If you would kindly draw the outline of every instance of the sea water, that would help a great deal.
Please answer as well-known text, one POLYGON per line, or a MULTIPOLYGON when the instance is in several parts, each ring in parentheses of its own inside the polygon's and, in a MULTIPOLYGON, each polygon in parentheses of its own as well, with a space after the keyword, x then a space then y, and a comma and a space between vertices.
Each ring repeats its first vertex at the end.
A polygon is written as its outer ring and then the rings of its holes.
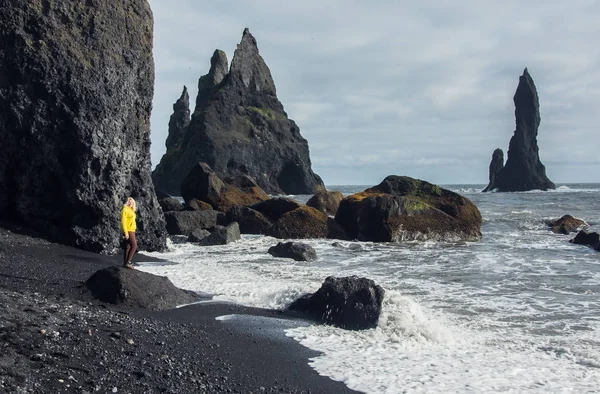
MULTIPOLYGON (((189 244, 173 245, 169 252, 152 254, 177 264, 143 266, 142 270, 169 277, 178 287, 214 294, 216 300, 227 300, 251 306, 283 309, 302 294, 316 291, 327 276, 356 275, 372 279, 386 290, 378 328, 362 331, 349 331, 321 325, 288 328, 285 334, 321 354, 308 362, 318 373, 343 382, 350 388, 367 393, 473 392, 528 392, 569 393, 600 392, 600 252, 567 241, 575 235, 559 235, 551 233, 545 221, 569 214, 586 220, 590 231, 600 231, 600 184, 569 184, 548 192, 536 191, 520 193, 479 193, 485 185, 450 185, 444 186, 471 199, 479 208, 483 217, 482 238, 479 242, 446 243, 436 242, 413 242, 398 244, 383 244, 316 239, 303 241, 316 248, 318 259, 314 262, 299 262, 269 256, 267 249, 280 241, 270 237, 245 235, 242 240, 225 246, 201 247, 189 244)), ((345 195, 365 189, 360 186, 329 186, 328 190, 341 190, 345 195)), ((291 196, 303 203, 310 196, 291 196)))

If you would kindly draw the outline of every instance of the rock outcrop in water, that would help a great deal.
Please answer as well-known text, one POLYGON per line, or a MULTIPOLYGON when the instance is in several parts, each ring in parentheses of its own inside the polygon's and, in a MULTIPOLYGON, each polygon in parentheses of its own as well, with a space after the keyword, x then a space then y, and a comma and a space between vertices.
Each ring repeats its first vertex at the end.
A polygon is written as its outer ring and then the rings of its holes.
POLYGON ((487 192, 493 189, 496 184, 496 180, 498 177, 504 166, 504 154, 502 149, 498 148, 493 152, 492 159, 489 166, 489 183, 487 187, 482 192, 487 192))
POLYGON ((91 1, 3 1, 0 10, 0 147, 0 217, 22 223, 59 242, 98 252, 110 252, 119 246, 119 212, 127 196, 132 195, 138 202, 138 241, 140 248, 149 250, 162 249, 166 244, 165 222, 150 179, 149 124, 153 93, 154 67, 152 54, 153 22, 151 10, 146 0, 132 0, 117 3, 105 0, 91 1))
POLYGON ((516 129, 510 141, 506 165, 500 167, 499 159, 496 155, 497 149, 494 153, 490 167, 490 182, 483 192, 494 190, 503 192, 556 189, 555 184, 546 177, 545 166, 540 162, 537 140, 538 130, 540 123, 539 101, 535 85, 527 69, 525 69, 513 98, 515 106, 516 129))
MULTIPOLYGON (((177 123, 178 127, 170 127, 166 153, 152 175, 156 188, 174 195, 179 193, 181 183, 194 165, 200 162, 206 162, 220 178, 248 175, 254 178, 260 187, 268 193, 305 194, 313 193, 323 187, 322 179, 312 172, 307 141, 300 134, 300 130, 293 120, 289 119, 276 95, 276 88, 269 69, 260 55, 254 38, 246 28, 236 50, 229 71, 225 53, 217 49, 211 60, 211 66, 208 74, 199 79, 199 89, 194 112, 188 125, 181 130, 179 126, 186 122, 177 123)), ((177 103, 174 115, 184 113, 177 103)), ((179 103, 183 105, 186 100, 180 99, 179 103)))
POLYGON ((341 201, 334 220, 341 226, 349 238, 361 241, 384 242, 397 242, 409 240, 441 240, 446 241, 477 240, 481 238, 481 227, 482 219, 478 208, 468 199, 456 193, 424 181, 404 176, 392 176, 387 177, 378 185, 361 192, 346 197, 341 201))

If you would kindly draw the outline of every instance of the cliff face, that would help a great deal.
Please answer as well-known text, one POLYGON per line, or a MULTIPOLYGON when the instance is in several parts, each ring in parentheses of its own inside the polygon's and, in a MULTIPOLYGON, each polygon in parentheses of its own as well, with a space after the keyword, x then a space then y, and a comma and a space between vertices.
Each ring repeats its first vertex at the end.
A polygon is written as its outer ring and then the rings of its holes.
POLYGON ((555 189, 555 184, 546 177, 545 166, 540 162, 537 140, 538 130, 540 123, 539 101, 535 85, 527 69, 525 69, 513 98, 515 106, 516 129, 510 141, 507 161, 503 168, 499 171, 492 183, 491 174, 494 157, 490 166, 490 183, 484 191, 495 189, 499 191, 518 191, 555 189))
POLYGON ((132 195, 138 202, 138 242, 141 248, 151 250, 164 248, 165 244, 165 223, 150 180, 149 121, 153 95, 154 69, 152 54, 153 26, 152 13, 146 0, 125 0, 118 3, 106 0, 76 1, 29 0, 4 2, 0 9, 0 141, 3 153, 0 157, 0 217, 20 222, 60 242, 98 252, 112 252, 118 247, 120 238, 119 212, 127 196, 132 195))
POLYGON ((276 95, 276 88, 269 69, 260 55, 255 39, 246 28, 236 50, 229 70, 225 53, 217 49, 214 53, 208 74, 200 78, 198 85, 199 89, 194 112, 178 143, 167 146, 167 151, 152 176, 157 189, 173 194, 179 194, 181 183, 192 167, 200 162, 206 162, 220 178, 244 175, 251 175, 261 188, 270 193, 309 194, 323 187, 322 179, 312 172, 307 141, 300 134, 300 130, 293 120, 289 119, 276 95))

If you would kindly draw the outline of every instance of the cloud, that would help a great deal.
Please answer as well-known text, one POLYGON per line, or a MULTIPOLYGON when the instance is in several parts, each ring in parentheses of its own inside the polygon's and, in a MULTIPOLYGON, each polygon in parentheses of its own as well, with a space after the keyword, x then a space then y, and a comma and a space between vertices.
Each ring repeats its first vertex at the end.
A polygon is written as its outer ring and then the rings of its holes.
POLYGON ((512 98, 524 66, 528 68, 536 83, 540 99, 542 121, 538 137, 540 152, 550 178, 556 182, 598 181, 599 169, 595 140, 600 122, 597 104, 600 99, 600 50, 594 39, 600 35, 600 2, 578 0, 577 5, 555 1, 533 1, 526 3, 514 0, 487 2, 468 0, 442 4, 438 1, 404 2, 317 1, 287 2, 267 0, 206 2, 200 6, 193 0, 149 0, 154 12, 156 80, 152 126, 152 159, 155 166, 162 156, 173 102, 179 97, 183 83, 189 87, 193 103, 198 78, 208 71, 210 57, 215 48, 226 50, 230 61, 245 26, 250 28, 273 75, 279 97, 290 117, 296 121, 309 143, 314 170, 329 184, 352 183, 376 184, 385 176, 396 172, 440 183, 487 183, 488 167, 493 150, 499 147, 506 151, 515 126, 512 98))

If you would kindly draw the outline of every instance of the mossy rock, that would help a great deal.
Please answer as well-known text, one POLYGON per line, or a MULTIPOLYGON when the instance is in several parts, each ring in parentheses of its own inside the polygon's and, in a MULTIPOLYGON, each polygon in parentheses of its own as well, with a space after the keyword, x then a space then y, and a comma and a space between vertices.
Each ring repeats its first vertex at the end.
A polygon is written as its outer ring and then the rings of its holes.
POLYGON ((263 201, 252 206, 251 208, 263 214, 272 221, 277 221, 285 214, 301 207, 303 205, 291 199, 285 198, 280 197, 278 198, 274 198, 263 201))
POLYGON ((328 216, 324 213, 314 208, 306 206, 302 206, 287 213, 280 217, 268 231, 268 235, 282 239, 297 239, 320 238, 327 238, 328 232, 328 216))
POLYGON ((397 242, 406 240, 427 239, 452 241, 480 239, 482 219, 478 208, 468 199, 456 193, 424 181, 408 177, 388 176, 381 184, 345 198, 341 201, 335 219, 351 239, 379 242, 397 242))
POLYGON ((318 192, 314 195, 307 201, 306 205, 312 207, 321 211, 329 215, 335 215, 339 206, 339 204, 343 198, 342 192, 336 191, 331 191, 323 190, 318 192))

